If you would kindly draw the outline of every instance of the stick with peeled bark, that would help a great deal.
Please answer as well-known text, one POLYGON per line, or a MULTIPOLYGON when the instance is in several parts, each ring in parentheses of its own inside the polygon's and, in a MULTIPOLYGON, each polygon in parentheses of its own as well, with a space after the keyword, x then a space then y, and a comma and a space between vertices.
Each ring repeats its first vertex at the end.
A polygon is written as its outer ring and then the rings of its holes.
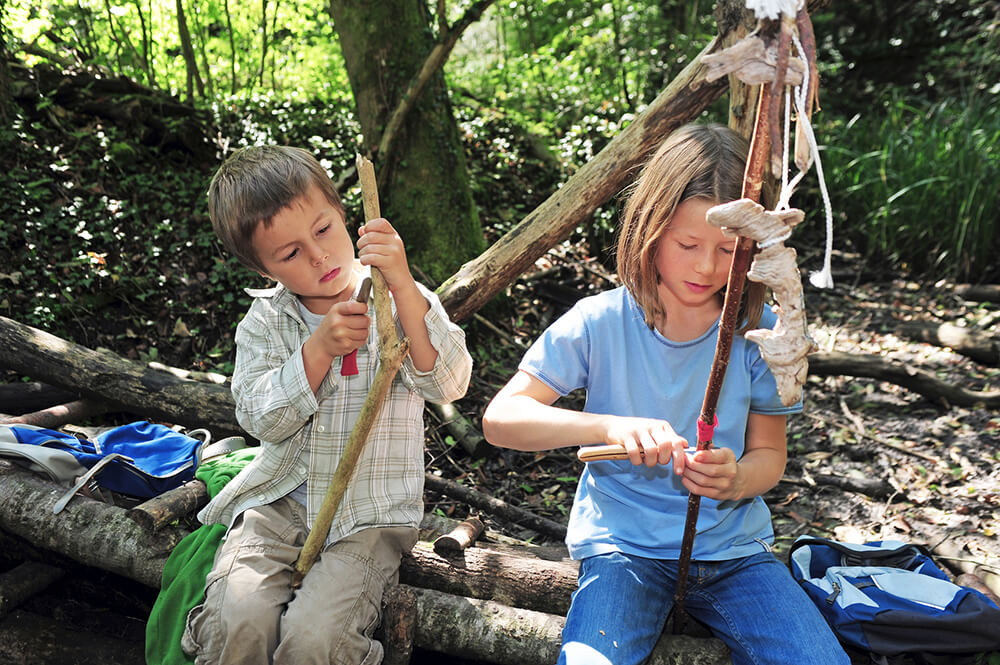
MULTIPOLYGON (((716 420, 715 413, 729 359, 749 262, 752 254, 753 240, 740 236, 733 258, 727 286, 715 355, 698 425, 698 450, 711 448, 716 420)), ((758 106, 744 179, 742 197, 759 201, 762 187, 764 168, 768 160, 770 138, 767 124, 770 96, 766 83, 758 98, 758 106)), ((674 599, 673 633, 679 633, 683 629, 685 618, 684 602, 688 575, 701 499, 700 495, 690 493, 678 567, 678 577, 674 599)))
MULTIPOLYGON (((298 588, 323 548, 332 524, 385 397, 409 349, 409 338, 398 339, 391 308, 387 283, 377 268, 371 268, 376 322, 379 339, 379 365, 371 387, 350 436, 318 514, 297 560, 292 578, 292 588, 298 588)), ((365 216, 368 221, 380 217, 377 187, 372 163, 358 155, 357 166, 362 189, 365 216)))

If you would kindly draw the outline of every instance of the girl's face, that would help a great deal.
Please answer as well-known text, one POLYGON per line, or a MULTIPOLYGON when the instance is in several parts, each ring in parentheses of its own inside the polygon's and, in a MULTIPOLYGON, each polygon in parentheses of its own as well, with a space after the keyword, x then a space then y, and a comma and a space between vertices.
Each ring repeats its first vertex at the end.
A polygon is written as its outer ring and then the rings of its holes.
POLYGON ((693 313, 693 309, 703 310, 707 314, 717 316, 722 304, 717 295, 726 285, 737 239, 724 236, 721 230, 708 224, 705 213, 716 203, 704 198, 693 198, 682 202, 676 209, 669 225, 658 243, 655 258, 655 264, 659 276, 658 295, 668 319, 693 313))

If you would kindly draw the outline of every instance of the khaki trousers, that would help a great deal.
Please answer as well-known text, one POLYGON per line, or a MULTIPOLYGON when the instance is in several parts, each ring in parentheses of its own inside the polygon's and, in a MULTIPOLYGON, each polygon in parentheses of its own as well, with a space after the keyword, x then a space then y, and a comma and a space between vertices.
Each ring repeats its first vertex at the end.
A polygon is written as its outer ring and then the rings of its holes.
POLYGON ((287 497, 265 506, 248 510, 239 517, 218 550, 213 567, 206 579, 205 601, 190 612, 182 641, 183 650, 194 657, 196 665, 314 665, 376 665, 382 661, 382 645, 371 637, 381 618, 381 598, 386 587, 397 581, 401 554, 412 549, 417 539, 417 530, 410 527, 382 527, 363 530, 327 547, 317 559, 297 591, 289 588, 294 565, 307 535, 305 507, 287 497))

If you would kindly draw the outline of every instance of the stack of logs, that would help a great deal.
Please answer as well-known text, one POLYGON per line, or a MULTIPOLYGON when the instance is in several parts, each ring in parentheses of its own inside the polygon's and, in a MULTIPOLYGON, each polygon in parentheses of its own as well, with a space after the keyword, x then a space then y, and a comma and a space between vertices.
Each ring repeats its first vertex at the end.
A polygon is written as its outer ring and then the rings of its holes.
MULTIPOLYGON (((479 536, 480 525, 427 515, 421 526, 421 542, 401 561, 400 584, 386 592, 382 639, 388 665, 408 663, 415 648, 486 663, 527 665, 556 662, 562 625, 576 581, 577 568, 562 546, 534 546, 489 532, 479 536)), ((54 515, 51 508, 66 489, 12 463, 0 460, 0 530, 5 538, 13 537, 53 554, 69 567, 78 564, 101 569, 158 589, 164 564, 174 546, 189 532, 178 524, 208 499, 204 484, 197 480, 129 509, 82 497, 75 497, 61 514, 54 515)), ((664 635, 648 663, 697 663, 708 665, 730 663, 728 651, 720 641, 705 637, 664 635)), ((0 616, 19 602, 20 597, 59 577, 58 571, 44 567, 44 574, 16 569, 0 580, 0 616), (30 577, 39 583, 21 590, 12 582, 30 577)))

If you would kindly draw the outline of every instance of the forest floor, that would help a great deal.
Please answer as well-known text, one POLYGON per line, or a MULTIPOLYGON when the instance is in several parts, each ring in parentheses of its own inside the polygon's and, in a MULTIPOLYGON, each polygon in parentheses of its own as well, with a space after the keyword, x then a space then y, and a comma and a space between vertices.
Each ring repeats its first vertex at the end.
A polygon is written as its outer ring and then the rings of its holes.
MULTIPOLYGON (((974 569, 981 575, 1000 575, 1000 518, 1000 413, 994 410, 948 406, 887 382, 847 376, 811 377, 806 385, 804 412, 788 419, 789 462, 783 480, 764 497, 773 512, 777 554, 784 557, 796 536, 813 535, 854 542, 895 539, 927 545, 953 574, 974 569)), ((929 285, 896 280, 867 283, 842 281, 830 292, 805 287, 810 333, 820 350, 879 355, 935 374, 939 379, 977 391, 1000 389, 1000 372, 947 349, 902 338, 896 333, 902 321, 947 322, 991 331, 1000 315, 1000 304, 963 301, 948 284, 929 285)), ((491 397, 515 370, 518 360, 537 333, 581 296, 613 287, 617 280, 596 262, 551 252, 536 265, 536 271, 519 278, 510 288, 509 316, 469 322, 468 335, 476 366, 470 392, 456 405, 478 431, 480 415, 491 397)), ((432 411, 427 410, 427 470, 565 525, 581 466, 572 450, 526 453, 487 448, 484 456, 474 458, 456 441, 432 411)), ((140 655, 144 616, 156 595, 131 583, 112 585, 104 575, 96 583, 83 576, 61 590, 56 600, 35 599, 27 609, 44 613, 46 604, 58 606, 56 619, 87 624, 96 612, 116 617, 126 645, 140 655)), ((490 530, 538 543, 552 543, 534 532, 473 509, 455 499, 427 491, 427 510, 457 518, 479 513, 490 530)), ((573 394, 563 400, 564 406, 579 407, 583 395, 573 394)))

